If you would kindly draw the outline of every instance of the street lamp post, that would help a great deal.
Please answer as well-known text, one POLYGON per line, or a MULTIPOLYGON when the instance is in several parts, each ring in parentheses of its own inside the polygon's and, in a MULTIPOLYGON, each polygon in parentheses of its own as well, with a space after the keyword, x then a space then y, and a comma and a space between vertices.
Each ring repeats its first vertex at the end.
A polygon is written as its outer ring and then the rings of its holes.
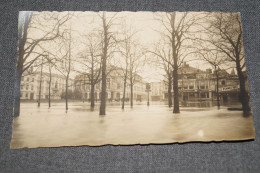
POLYGON ((147 102, 147 106, 149 106, 150 105, 149 100, 149 93, 151 90, 151 88, 150 83, 146 83, 146 90, 145 90, 147 93, 148 97, 147 102))

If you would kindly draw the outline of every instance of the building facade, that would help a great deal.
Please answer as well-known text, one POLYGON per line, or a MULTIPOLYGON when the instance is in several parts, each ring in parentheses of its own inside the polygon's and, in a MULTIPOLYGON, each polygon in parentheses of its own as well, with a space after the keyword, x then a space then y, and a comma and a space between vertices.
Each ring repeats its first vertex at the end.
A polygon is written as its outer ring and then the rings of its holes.
MULTIPOLYGON (((181 101, 185 101, 208 100, 217 100, 217 80, 215 72, 210 69, 205 70, 205 71, 189 66, 189 64, 184 63, 179 69, 178 76, 179 98, 181 101)), ((239 98, 239 81, 238 76, 234 73, 234 69, 230 74, 224 70, 218 70, 219 78, 218 77, 219 91, 220 99, 224 101, 232 100, 237 102, 239 98)), ((163 99, 168 99, 168 84, 164 83, 163 92, 163 99)), ((173 89, 171 95, 173 98, 173 89)))
MULTIPOLYGON (((108 101, 121 101, 123 97, 124 81, 124 79, 122 75, 122 69, 118 68, 116 68, 111 71, 107 77, 106 82, 107 82, 106 87, 106 96, 108 101)), ((74 82, 75 86, 75 90, 79 90, 82 94, 82 98, 86 100, 90 100, 91 94, 91 89, 90 82, 87 74, 76 75, 74 82)), ((147 94, 145 91, 146 82, 144 81, 143 80, 141 76, 137 74, 135 74, 135 81, 133 87, 133 100, 135 101, 139 101, 146 100, 147 98, 147 94)), ((94 96, 96 101, 100 100, 101 96, 101 81, 99 81, 95 86, 94 96)), ((131 90, 129 79, 127 79, 125 96, 125 100, 128 101, 130 100, 130 96, 131 90)))
POLYGON ((165 99, 165 95, 164 90, 165 86, 165 82, 161 81, 159 82, 153 82, 149 83, 151 84, 151 101, 161 101, 165 99))
MULTIPOLYGON (((42 76, 40 71, 34 71, 36 72, 29 71, 25 71, 21 79, 20 94, 20 99, 23 100, 39 100, 40 86, 41 84, 41 99, 48 99, 49 97, 49 89, 50 73, 42 72, 42 76)), ((61 99, 61 94, 66 91, 65 90, 66 84, 66 80, 64 76, 63 75, 55 74, 51 74, 51 86, 50 93, 51 99, 61 99)), ((69 79, 69 90, 74 90, 74 84, 72 79, 69 79)))

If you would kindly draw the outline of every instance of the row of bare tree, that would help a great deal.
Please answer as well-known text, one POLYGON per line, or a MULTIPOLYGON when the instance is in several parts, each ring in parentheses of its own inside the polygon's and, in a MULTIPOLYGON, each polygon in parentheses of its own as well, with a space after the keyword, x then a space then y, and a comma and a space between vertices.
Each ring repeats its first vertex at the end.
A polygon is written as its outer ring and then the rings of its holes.
POLYGON ((120 32, 113 29, 113 26, 117 24, 114 22, 118 19, 116 17, 117 13, 107 18, 105 11, 101 14, 99 14, 99 18, 102 22, 101 28, 95 29, 89 34, 85 36, 84 44, 84 48, 79 57, 81 57, 77 62, 82 65, 84 70, 78 71, 78 73, 84 75, 82 76, 87 76, 87 80, 84 80, 83 84, 90 84, 90 100, 92 109, 95 105, 95 96, 94 96, 96 84, 101 83, 101 91, 100 106, 99 115, 106 115, 107 83, 107 79, 110 74, 114 72, 123 79, 123 87, 122 110, 125 106, 125 99, 127 84, 129 81, 130 89, 130 106, 133 107, 133 97, 134 93, 133 89, 136 82, 137 73, 144 64, 141 60, 144 54, 140 45, 134 37, 136 32, 132 32, 130 25, 129 28, 124 24, 120 32))
MULTIPOLYGON (((173 113, 180 113, 179 104, 178 77, 179 68, 183 62, 198 59, 203 60, 214 68, 218 80, 218 68, 226 68, 235 67, 239 78, 240 86, 240 94, 242 105, 244 110, 249 110, 248 94, 245 88, 245 76, 242 74, 245 69, 245 60, 243 47, 241 19, 239 13, 186 13, 188 12, 158 13, 155 14, 155 20, 160 23, 162 30, 158 31, 161 35, 161 40, 156 44, 154 48, 144 49, 135 36, 136 32, 130 27, 124 24, 120 31, 115 27, 117 18, 115 14, 107 16, 106 12, 97 13, 100 26, 94 29, 90 34, 84 35, 83 48, 81 52, 75 55, 74 49, 78 49, 79 44, 75 37, 76 31, 74 31, 71 21, 74 15, 72 12, 62 13, 54 13, 48 12, 44 15, 39 15, 32 12, 21 12, 19 16, 18 41, 18 58, 17 62, 15 95, 14 116, 20 115, 20 87, 22 74, 31 67, 40 67, 41 74, 44 67, 48 67, 49 75, 49 108, 50 106, 50 97, 52 78, 52 71, 57 70, 63 75, 66 80, 66 85, 65 89, 66 93, 66 110, 68 110, 68 97, 69 81, 72 71, 87 77, 86 84, 90 85, 91 92, 90 96, 91 102, 91 107, 95 106, 94 98, 95 88, 95 84, 101 83, 101 100, 99 114, 106 115, 106 103, 107 79, 110 74, 117 67, 121 68, 120 74, 123 79, 123 89, 122 110, 125 106, 125 98, 127 85, 128 81, 130 85, 130 106, 133 107, 133 88, 137 80, 137 74, 142 68, 146 62, 144 58, 148 52, 156 58, 156 64, 160 66, 164 70, 167 77, 168 89, 168 103, 170 107, 174 104, 173 113), (80 69, 74 68, 74 64, 81 65, 80 69), (170 97, 172 88, 174 95, 174 100, 170 97), (34 35, 32 34, 39 30, 42 34, 34 35), (41 27, 48 24, 48 27, 41 27)), ((39 93, 38 103, 40 107, 40 97, 41 93, 39 93)))
POLYGON ((134 33, 128 36, 128 31, 120 32, 113 30, 114 22, 116 20, 116 14, 112 16, 107 17, 105 12, 97 14, 101 27, 93 29, 91 33, 84 35, 83 46, 82 51, 75 54, 74 50, 78 51, 79 42, 76 37, 77 31, 74 31, 71 24, 71 20, 74 15, 72 12, 62 13, 62 15, 57 13, 48 13, 43 16, 38 16, 32 12, 21 12, 19 16, 19 47, 17 68, 16 77, 17 75, 14 111, 15 116, 18 116, 20 112, 20 91, 21 77, 25 71, 32 67, 40 68, 40 85, 38 103, 40 107, 41 95, 41 87, 44 66, 48 68, 49 78, 49 108, 51 105, 51 94, 52 72, 57 71, 64 76, 66 80, 65 89, 65 96, 66 110, 68 110, 68 91, 70 86, 69 82, 72 71, 87 78, 83 83, 90 85, 90 93, 91 107, 93 108, 95 105, 94 99, 95 85, 101 83, 101 99, 99 114, 106 115, 106 108, 107 78, 114 69, 120 69, 118 76, 123 74, 124 86, 122 109, 124 109, 125 103, 125 96, 127 79, 129 81, 131 90, 131 107, 133 107, 133 88, 136 81, 136 74, 142 64, 140 59, 143 55, 140 47, 133 37, 134 33), (36 39, 33 34, 28 37, 28 32, 32 33, 41 29, 42 37, 36 39), (47 23, 50 25, 47 30, 42 30, 41 26, 47 23), (116 53, 122 58, 118 60, 114 59, 116 53), (75 68, 76 65, 82 68, 75 68))
POLYGON ((240 98, 243 110, 246 111, 250 110, 249 103, 249 97, 245 85, 245 76, 243 72, 245 69, 245 59, 243 46, 241 21, 239 13, 200 13, 175 12, 171 13, 160 13, 156 15, 156 20, 160 22, 164 29, 163 31, 160 31, 162 38, 159 43, 157 43, 154 49, 149 52, 157 58, 156 65, 159 61, 159 66, 164 69, 168 82, 168 104, 170 108, 172 105, 171 91, 173 87, 174 99, 174 104, 173 113, 180 113, 179 105, 178 76, 179 68, 184 61, 189 61, 202 60, 213 67, 215 73, 217 86, 217 96, 218 106, 220 106, 219 99, 219 69, 226 69, 235 67, 239 78, 240 86, 240 98))
MULTIPOLYGON (((42 78, 42 70, 44 63, 54 64, 48 56, 48 52, 43 51, 39 51, 39 47, 41 47, 44 43, 48 42, 52 42, 57 39, 61 37, 63 33, 61 33, 61 27, 72 17, 68 14, 64 15, 59 15, 58 13, 54 13, 48 12, 43 16, 39 16, 33 12, 28 11, 19 13, 18 34, 18 55, 16 71, 15 99, 14 106, 14 116, 19 116, 20 112, 20 92, 21 78, 25 71, 26 71, 31 67, 41 67, 41 78, 42 78), (38 30, 40 30, 42 34, 40 35, 35 35, 33 36, 29 34, 38 30), (48 25, 48 27, 41 27, 44 25, 48 25)), ((51 65, 49 70, 51 70, 51 65)), ((40 102, 37 103, 40 105, 40 102)), ((41 85, 41 79, 40 83, 41 85)))

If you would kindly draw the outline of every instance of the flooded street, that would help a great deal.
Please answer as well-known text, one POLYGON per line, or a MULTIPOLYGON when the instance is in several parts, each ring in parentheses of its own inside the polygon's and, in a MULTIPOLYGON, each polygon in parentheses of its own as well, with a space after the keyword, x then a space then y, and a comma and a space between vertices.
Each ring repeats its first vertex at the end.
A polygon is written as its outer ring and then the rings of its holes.
POLYGON ((51 108, 48 109, 47 103, 43 103, 39 109, 35 103, 21 103, 21 115, 14 119, 13 130, 13 137, 11 143, 11 148, 21 148, 26 147, 30 148, 39 147, 71 146, 86 145, 123 144, 121 145, 132 144, 166 143, 195 141, 212 141, 246 139, 251 139, 254 135, 252 120, 252 116, 244 117, 242 111, 228 111, 227 107, 223 107, 219 110, 215 107, 204 107, 199 108, 193 107, 181 107, 181 114, 173 114, 172 109, 168 109, 167 105, 151 103, 150 107, 147 107, 145 103, 134 105, 133 109, 126 107, 123 112, 119 104, 114 103, 107 106, 107 116, 99 116, 97 105, 96 110, 90 111, 89 103, 74 102, 69 104, 69 109, 66 114, 64 103, 53 103, 51 108))

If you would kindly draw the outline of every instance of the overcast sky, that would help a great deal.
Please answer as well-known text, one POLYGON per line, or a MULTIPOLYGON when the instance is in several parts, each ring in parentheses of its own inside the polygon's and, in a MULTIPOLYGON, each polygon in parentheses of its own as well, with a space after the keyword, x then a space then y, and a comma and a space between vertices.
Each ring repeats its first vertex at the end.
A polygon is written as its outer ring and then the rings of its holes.
MULTIPOLYGON (((112 26, 111 31, 116 32, 122 32, 124 25, 128 29, 131 25, 131 30, 137 31, 134 36, 137 41, 145 48, 153 50, 156 43, 161 39, 161 34, 157 31, 163 31, 164 29, 161 23, 155 20, 155 13, 151 12, 120 12, 116 13, 112 12, 106 12, 107 19, 109 19, 116 14, 113 27, 112 26)), ((70 24, 73 31, 72 36, 74 41, 73 44, 73 56, 77 56, 84 48, 82 41, 84 41, 84 35, 87 35, 92 32, 102 28, 101 20, 97 12, 74 12, 74 17, 67 23, 67 27, 70 24)), ((163 70, 151 65, 147 63, 140 74, 144 79, 149 82, 162 80, 163 79, 162 75, 164 74, 163 70)), ((202 61, 194 61, 188 63, 194 67, 204 69, 211 67, 202 61)), ((41 31, 32 29, 29 34, 29 37, 36 37, 41 35, 41 31)), ((55 52, 55 45, 47 45, 48 49, 55 52)), ((46 12, 34 12, 39 16, 44 16, 46 12)), ((49 24, 43 25, 40 27, 49 27, 49 24)), ((72 73, 71 78, 75 77, 76 73, 72 73)), ((60 12, 63 16, 66 12, 60 12)), ((101 12, 98 13, 101 14, 101 12)))

